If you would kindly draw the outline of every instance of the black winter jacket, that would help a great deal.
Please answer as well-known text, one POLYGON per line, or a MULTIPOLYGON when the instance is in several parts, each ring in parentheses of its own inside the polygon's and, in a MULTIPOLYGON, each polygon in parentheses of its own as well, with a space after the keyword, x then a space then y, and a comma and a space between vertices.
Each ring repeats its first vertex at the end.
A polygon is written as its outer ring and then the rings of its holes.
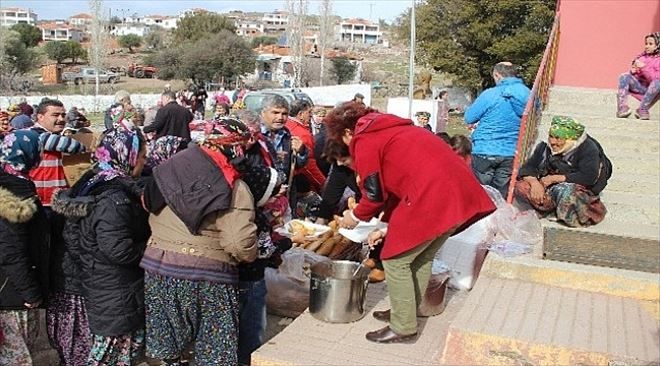
POLYGON ((542 142, 537 145, 533 153, 523 165, 520 170, 518 177, 520 179, 526 176, 532 176, 539 178, 549 175, 558 174, 566 176, 566 182, 582 185, 597 195, 605 188, 609 175, 605 170, 605 166, 601 161, 600 150, 597 142, 590 137, 588 135, 581 144, 569 153, 564 155, 552 155, 550 148, 547 143, 542 142))
POLYGON ((24 303, 33 303, 41 301, 44 306, 48 291, 49 237, 49 227, 44 210, 38 199, 35 187, 31 181, 0 172, 0 310, 18 310, 25 309, 24 303))
MULTIPOLYGON (((82 294, 85 298, 86 307, 91 332, 96 335, 107 336, 118 336, 127 334, 144 327, 144 273, 139 264, 151 233, 148 222, 148 214, 142 208, 135 183, 128 179, 116 178, 110 181, 98 184, 87 196, 77 196, 80 185, 76 185, 69 190, 59 192, 56 196, 56 205, 52 208, 67 217, 64 233, 64 239, 73 263, 79 263, 82 277, 82 294)), ((79 182, 85 184, 83 178, 79 182)))
MULTIPOLYGON (((191 139, 189 124, 193 119, 192 113, 187 109, 172 101, 161 108, 157 111, 154 123, 153 123, 143 129, 144 133, 156 132, 156 139, 167 135, 176 136, 184 138, 189 143, 191 139)), ((180 146, 184 147, 187 145, 183 144, 180 146)))

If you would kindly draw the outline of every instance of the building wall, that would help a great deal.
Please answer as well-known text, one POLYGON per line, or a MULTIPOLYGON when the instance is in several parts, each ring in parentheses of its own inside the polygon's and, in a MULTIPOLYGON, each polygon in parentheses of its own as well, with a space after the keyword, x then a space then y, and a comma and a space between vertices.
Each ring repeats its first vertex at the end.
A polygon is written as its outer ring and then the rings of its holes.
POLYGON ((10 27, 16 24, 23 23, 34 25, 36 24, 37 18, 36 13, 27 10, 13 11, 5 10, 3 9, 0 13, 0 26, 5 26, 10 27))
POLYGON ((558 60, 554 81, 555 85, 616 89, 618 76, 629 69, 632 59, 643 51, 644 35, 660 30, 660 1, 654 0, 561 0, 559 8, 561 16, 558 60))

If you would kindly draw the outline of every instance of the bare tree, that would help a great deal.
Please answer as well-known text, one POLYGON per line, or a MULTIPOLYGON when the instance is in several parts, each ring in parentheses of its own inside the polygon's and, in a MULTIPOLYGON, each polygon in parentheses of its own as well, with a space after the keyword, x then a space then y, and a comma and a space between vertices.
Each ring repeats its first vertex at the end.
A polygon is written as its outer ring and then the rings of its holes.
POLYGON ((304 39, 306 24, 307 4, 307 0, 287 0, 287 9, 289 13, 289 18, 287 36, 292 56, 292 62, 294 70, 294 76, 293 87, 301 87, 304 64, 303 60, 305 56, 305 37, 304 39))
POLYGON ((92 17, 91 34, 91 45, 89 55, 90 64, 95 68, 96 73, 95 84, 95 96, 98 96, 99 92, 99 70, 102 66, 105 56, 106 44, 106 31, 104 27, 105 23, 102 12, 103 12, 103 0, 89 0, 89 6, 92 17))
POLYGON ((321 58, 319 81, 319 85, 323 86, 325 59, 325 54, 326 46, 332 38, 333 32, 332 0, 322 0, 319 7, 320 20, 319 45, 319 50, 321 58))

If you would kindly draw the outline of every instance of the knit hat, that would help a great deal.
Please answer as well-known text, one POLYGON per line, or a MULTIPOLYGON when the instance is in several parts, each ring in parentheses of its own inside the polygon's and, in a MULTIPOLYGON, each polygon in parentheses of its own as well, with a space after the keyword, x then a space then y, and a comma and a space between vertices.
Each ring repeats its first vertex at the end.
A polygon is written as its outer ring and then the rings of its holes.
POLYGON ((572 117, 562 116, 553 116, 551 124, 549 134, 552 137, 565 139, 570 140, 577 140, 584 133, 585 127, 572 117))
POLYGON ((415 114, 415 117, 423 117, 427 118, 427 119, 431 117, 431 114, 428 112, 424 111, 420 111, 415 114))
POLYGON ((38 165, 41 159, 41 151, 40 147, 39 134, 32 130, 27 129, 23 130, 17 130, 5 136, 1 146, 1 150, 0 161, 6 170, 21 173, 26 173, 31 169, 38 165))
POLYGON ((259 165, 257 166, 251 166, 241 174, 241 179, 248 185, 258 207, 265 205, 268 200, 275 194, 278 192, 278 189, 285 180, 285 176, 274 169, 263 165, 259 165))

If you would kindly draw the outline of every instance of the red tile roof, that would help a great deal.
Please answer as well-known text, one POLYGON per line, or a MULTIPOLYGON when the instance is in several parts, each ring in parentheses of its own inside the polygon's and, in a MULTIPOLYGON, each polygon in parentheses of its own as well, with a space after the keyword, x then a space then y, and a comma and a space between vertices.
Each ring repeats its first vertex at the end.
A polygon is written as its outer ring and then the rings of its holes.
POLYGON ((81 13, 79 14, 74 15, 68 18, 72 19, 91 19, 93 18, 92 15, 85 13, 81 13))

